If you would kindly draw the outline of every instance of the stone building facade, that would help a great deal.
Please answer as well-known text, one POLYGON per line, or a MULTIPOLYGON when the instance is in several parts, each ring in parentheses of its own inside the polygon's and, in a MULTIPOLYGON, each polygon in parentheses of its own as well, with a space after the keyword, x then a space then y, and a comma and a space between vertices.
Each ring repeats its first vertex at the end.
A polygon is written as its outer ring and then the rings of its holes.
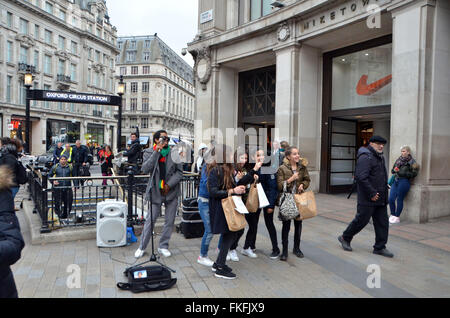
MULTIPOLYGON (((84 0, 32 0, 28 1, 18 0, 4 0, 0 5, 0 136, 14 137, 25 133, 25 106, 26 90, 23 84, 23 75, 29 66, 33 70, 34 80, 32 88, 56 91, 69 91, 100 94, 116 94, 115 76, 115 61, 118 51, 116 47, 116 28, 110 23, 105 0, 88 1, 84 0)), ((42 154, 58 141, 73 143, 79 138, 83 143, 116 144, 117 122, 114 116, 116 109, 107 106, 31 101, 31 153, 35 155, 42 154)))
POLYGON ((195 108, 195 97, 192 68, 155 34, 151 36, 127 37, 119 37, 117 43, 120 53, 117 58, 116 69, 117 80, 121 75, 126 85, 126 90, 123 98, 122 145, 128 140, 131 132, 135 131, 138 126, 141 136, 151 138, 153 133, 161 129, 166 130, 170 137, 192 142, 193 140, 195 108))
POLYGON ((400 146, 409 145, 421 169, 408 194, 402 218, 418 223, 450 215, 450 160, 448 154, 450 147, 449 71, 450 67, 450 2, 443 0, 281 0, 276 2, 261 0, 199 0, 198 34, 187 46, 195 61, 197 113, 195 133, 196 143, 214 140, 228 128, 249 130, 248 134, 227 135, 227 144, 246 142, 252 135, 265 134, 257 128, 269 129, 262 139, 276 137, 299 147, 302 156, 308 158, 313 190, 326 193, 347 192, 352 184, 358 147, 365 145, 372 134, 382 135, 389 141, 384 150, 389 169, 400 155, 400 146))

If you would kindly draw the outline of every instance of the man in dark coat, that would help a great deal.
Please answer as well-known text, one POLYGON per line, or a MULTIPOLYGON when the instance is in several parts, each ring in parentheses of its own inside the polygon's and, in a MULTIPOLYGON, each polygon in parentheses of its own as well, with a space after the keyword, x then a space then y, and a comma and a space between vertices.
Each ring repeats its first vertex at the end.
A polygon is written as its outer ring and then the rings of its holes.
POLYGON ((19 223, 14 211, 14 201, 10 187, 14 185, 12 178, 12 171, 5 165, 0 166, 0 167, 0 298, 17 298, 18 295, 12 271, 11 272, 10 266, 16 263, 21 258, 21 251, 25 244, 21 232, 19 223))
POLYGON ((142 148, 141 147, 139 138, 138 138, 136 133, 131 133, 130 140, 131 138, 131 144, 128 148, 123 154, 123 156, 128 157, 128 163, 134 166, 134 170, 136 174, 138 171, 137 164, 139 159, 141 155, 142 148))
MULTIPOLYGON (((86 165, 88 161, 88 152, 87 147, 83 147, 81 144, 80 140, 77 140, 76 143, 75 147, 73 147, 72 155, 73 173, 72 171, 73 177, 78 177, 82 176, 82 172, 81 169, 86 166, 86 165)), ((74 184, 77 188, 79 185, 79 180, 74 180, 74 184)))
POLYGON ((386 245, 388 238, 389 223, 387 214, 388 194, 388 177, 383 154, 383 150, 386 140, 379 136, 374 136, 370 139, 368 148, 362 148, 358 150, 355 178, 357 186, 358 198, 357 213, 354 219, 349 225, 342 235, 338 239, 345 251, 352 251, 350 243, 354 236, 364 228, 372 217, 375 231, 375 243, 373 253, 387 257, 393 257, 392 253, 386 249, 386 245))
POLYGON ((62 146, 62 142, 58 142, 53 153, 53 164, 58 164, 61 156, 61 154, 64 149, 62 146))

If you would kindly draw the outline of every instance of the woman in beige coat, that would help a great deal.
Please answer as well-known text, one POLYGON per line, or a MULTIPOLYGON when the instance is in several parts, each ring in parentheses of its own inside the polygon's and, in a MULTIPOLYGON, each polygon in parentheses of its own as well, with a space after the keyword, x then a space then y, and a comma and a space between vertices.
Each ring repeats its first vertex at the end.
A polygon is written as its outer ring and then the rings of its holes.
MULTIPOLYGON (((300 157, 298 148, 294 147, 289 147, 285 153, 285 159, 279 168, 277 174, 277 182, 280 195, 283 191, 285 182, 287 187, 287 192, 301 193, 309 187, 311 180, 307 168, 307 160, 300 157)), ((283 222, 282 231, 282 239, 283 251, 280 260, 285 261, 287 260, 288 252, 288 240, 291 224, 291 220, 283 220, 280 214, 279 218, 283 222)), ((300 249, 300 242, 302 227, 302 221, 296 218, 294 221, 295 230, 294 237, 294 247, 293 252, 298 258, 303 258, 304 256, 300 249)))

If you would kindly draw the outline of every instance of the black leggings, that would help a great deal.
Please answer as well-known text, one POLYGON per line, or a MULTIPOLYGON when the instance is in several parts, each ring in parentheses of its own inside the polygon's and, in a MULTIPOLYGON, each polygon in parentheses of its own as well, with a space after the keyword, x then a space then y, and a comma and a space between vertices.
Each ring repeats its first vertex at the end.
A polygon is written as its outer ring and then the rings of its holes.
POLYGON ((279 250, 278 246, 276 229, 273 220, 274 212, 270 213, 267 212, 268 208, 264 208, 264 218, 266 227, 269 233, 272 245, 272 249, 274 252, 279 250))
MULTIPOLYGON (((288 241, 289 233, 291 225, 291 220, 287 221, 283 221, 282 232, 282 238, 283 252, 287 252, 288 250, 288 241)), ((294 249, 298 249, 300 248, 300 244, 302 228, 302 221, 300 221, 294 220, 295 231, 294 236, 294 249)))
MULTIPOLYGON (((256 238, 259 219, 261 211, 261 209, 258 209, 257 212, 251 212, 245 215, 246 220, 248 225, 248 229, 245 242, 243 248, 246 249, 250 248, 255 249, 256 238)), ((240 239, 244 233, 244 229, 237 232, 236 240, 233 243, 230 248, 231 250, 235 250, 237 247, 240 239)))
POLYGON ((220 249, 220 251, 217 258, 216 263, 219 267, 223 267, 224 266, 226 262, 226 258, 231 245, 236 242, 236 239, 240 231, 236 232, 229 232, 222 234, 222 243, 220 249))

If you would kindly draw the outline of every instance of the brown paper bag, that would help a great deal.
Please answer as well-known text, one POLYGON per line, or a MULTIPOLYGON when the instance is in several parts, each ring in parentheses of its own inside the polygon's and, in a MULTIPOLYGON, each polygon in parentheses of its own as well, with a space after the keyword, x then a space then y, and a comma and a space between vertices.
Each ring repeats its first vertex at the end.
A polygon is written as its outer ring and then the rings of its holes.
POLYGON ((247 210, 250 212, 257 212, 257 211, 259 207, 259 202, 257 186, 256 182, 251 185, 250 189, 246 203, 247 210))
POLYGON ((222 205, 227 223, 230 231, 235 232, 243 229, 246 227, 247 223, 244 215, 235 210, 235 205, 231 196, 226 197, 228 198, 222 199, 222 205))
POLYGON ((298 219, 297 217, 297 220, 303 220, 315 217, 317 214, 317 208, 314 194, 311 190, 307 192, 303 192, 302 194, 296 194, 294 195, 294 199, 296 203, 296 205, 300 213, 300 218, 298 219))

